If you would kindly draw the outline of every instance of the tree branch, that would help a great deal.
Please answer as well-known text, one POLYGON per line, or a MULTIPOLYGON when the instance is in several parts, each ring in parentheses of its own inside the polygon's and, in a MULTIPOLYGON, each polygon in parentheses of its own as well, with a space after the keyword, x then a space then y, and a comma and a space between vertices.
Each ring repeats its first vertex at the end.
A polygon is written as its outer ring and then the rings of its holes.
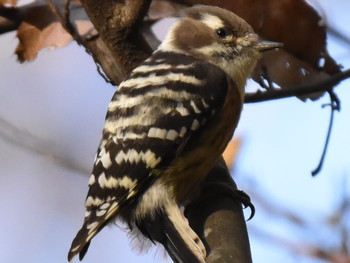
POLYGON ((79 45, 84 45, 83 40, 72 23, 70 22, 69 17, 69 8, 70 0, 66 0, 64 5, 65 15, 62 14, 59 9, 54 3, 52 0, 46 0, 47 5, 49 6, 51 10, 55 15, 60 22, 63 27, 73 38, 79 45))
POLYGON ((286 89, 270 89, 267 91, 259 91, 255 93, 246 93, 245 98, 245 103, 252 103, 265 101, 284 98, 296 96, 300 96, 322 91, 327 91, 340 82, 350 77, 350 69, 337 73, 324 80, 317 82, 310 83, 286 89))
POLYGON ((105 80, 115 86, 119 81, 125 77, 119 65, 113 58, 112 52, 99 35, 87 38, 80 36, 76 29, 69 19, 70 9, 70 0, 66 0, 64 6, 64 16, 57 7, 52 0, 46 0, 47 4, 60 22, 63 27, 73 38, 78 44, 84 46, 87 53, 91 55, 96 63, 98 72, 105 80), (100 67, 104 70, 104 74, 101 72, 100 67))
POLYGON ((254 213, 254 207, 250 202, 250 198, 242 192, 237 190, 237 188, 222 157, 221 157, 214 167, 210 172, 201 188, 201 192, 199 197, 191 202, 186 208, 185 215, 188 219, 191 227, 199 235, 206 245, 208 256, 205 263, 241 262, 248 263, 252 262, 248 235, 245 221, 242 209, 242 203, 252 209, 252 216, 254 213))
MULTIPOLYGON (((117 84, 134 68, 142 61, 146 59, 151 54, 152 50, 142 36, 140 30, 140 26, 150 4, 150 0, 117 1, 109 0, 81 0, 82 4, 96 29, 99 33, 102 39, 110 51, 111 59, 119 66, 113 69, 119 71, 118 76, 113 78, 113 81, 117 84)), ((100 62, 100 63, 104 70, 104 65, 100 62)))
POLYGON ((6 33, 14 30, 18 28, 19 25, 22 20, 20 14, 19 8, 12 8, 14 7, 8 8, 4 7, 0 7, 0 34, 6 33))

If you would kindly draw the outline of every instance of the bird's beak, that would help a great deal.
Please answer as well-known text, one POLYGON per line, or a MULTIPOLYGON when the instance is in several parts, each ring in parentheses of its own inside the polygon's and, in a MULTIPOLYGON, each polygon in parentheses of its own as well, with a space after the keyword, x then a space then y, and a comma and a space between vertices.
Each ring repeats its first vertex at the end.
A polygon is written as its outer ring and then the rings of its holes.
POLYGON ((270 41, 260 40, 256 42, 254 46, 258 51, 262 52, 274 49, 281 47, 283 47, 283 43, 270 41))

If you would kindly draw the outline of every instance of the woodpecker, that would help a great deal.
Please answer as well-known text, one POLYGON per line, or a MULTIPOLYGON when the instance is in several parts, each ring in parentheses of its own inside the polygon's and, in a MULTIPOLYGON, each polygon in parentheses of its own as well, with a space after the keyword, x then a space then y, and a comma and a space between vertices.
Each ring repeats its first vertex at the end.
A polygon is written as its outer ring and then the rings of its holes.
POLYGON ((279 47, 280 43, 259 40, 257 36, 245 21, 231 12, 217 7, 198 5, 185 10, 179 20, 172 26, 164 40, 148 59, 132 71, 130 75, 120 84, 109 105, 102 135, 89 184, 89 189, 85 204, 86 210, 83 226, 74 238, 68 256, 69 262, 76 254, 82 260, 92 239, 102 228, 116 219, 126 223, 132 231, 137 231, 154 243, 161 243, 165 248, 174 262, 204 263, 207 253, 204 244, 189 225, 181 210, 196 194, 203 180, 221 155, 232 136, 238 122, 243 105, 245 84, 260 56, 260 52, 279 47))

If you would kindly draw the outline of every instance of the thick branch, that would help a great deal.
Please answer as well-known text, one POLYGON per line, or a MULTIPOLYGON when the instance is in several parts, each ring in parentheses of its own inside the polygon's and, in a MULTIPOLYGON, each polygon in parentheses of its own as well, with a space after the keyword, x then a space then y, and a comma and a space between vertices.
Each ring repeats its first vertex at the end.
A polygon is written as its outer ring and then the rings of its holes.
POLYGON ((191 226, 206 244, 208 255, 205 263, 241 262, 248 263, 252 262, 246 225, 242 209, 242 203, 252 208, 252 213, 254 213, 254 209, 251 204, 249 197, 237 190, 237 186, 231 177, 228 168, 221 157, 218 162, 210 172, 202 187, 200 196, 194 200, 186 207, 185 214, 189 221, 191 226))
POLYGON ((151 1, 149 0, 118 1, 106 0, 81 0, 82 4, 87 13, 99 34, 108 47, 111 53, 112 58, 118 66, 120 73, 118 80, 114 79, 114 82, 118 83, 138 64, 149 56, 152 51, 142 36, 139 27, 141 24, 143 18, 147 11, 151 1))
POLYGON ((259 91, 255 93, 247 93, 245 97, 245 103, 249 103, 266 101, 271 100, 285 98, 295 96, 300 96, 309 94, 317 92, 328 91, 332 87, 336 85, 341 81, 350 77, 350 69, 337 73, 324 80, 318 82, 310 83, 294 87, 287 89, 270 89, 267 91, 259 91))

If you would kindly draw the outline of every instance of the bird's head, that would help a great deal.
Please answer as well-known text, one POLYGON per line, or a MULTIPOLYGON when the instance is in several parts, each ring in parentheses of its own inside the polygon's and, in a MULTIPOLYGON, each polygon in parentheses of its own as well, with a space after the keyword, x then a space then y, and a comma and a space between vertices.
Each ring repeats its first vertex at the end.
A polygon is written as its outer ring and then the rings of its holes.
POLYGON ((265 41, 261 41, 258 36, 247 22, 230 11, 218 7, 198 5, 184 10, 183 16, 170 30, 160 47, 164 51, 171 51, 183 53, 197 57, 208 61, 225 71, 229 77, 239 84, 237 85, 244 86, 246 80, 251 73, 262 51, 269 50, 281 46, 281 43, 265 41))

